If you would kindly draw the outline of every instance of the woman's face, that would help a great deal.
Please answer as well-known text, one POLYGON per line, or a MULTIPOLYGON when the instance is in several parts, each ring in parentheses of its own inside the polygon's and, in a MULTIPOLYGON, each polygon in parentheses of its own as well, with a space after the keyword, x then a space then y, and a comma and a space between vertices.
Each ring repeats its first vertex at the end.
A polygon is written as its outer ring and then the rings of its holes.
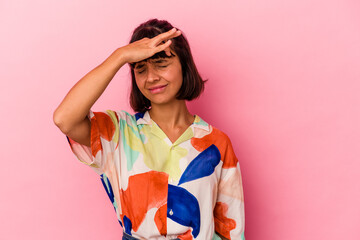
POLYGON ((134 68, 134 72, 137 86, 144 96, 151 101, 152 105, 155 104, 167 104, 177 100, 175 97, 179 90, 181 86, 183 81, 181 64, 178 56, 174 53, 175 56, 168 58, 149 59, 146 61, 142 61, 135 64, 134 68))

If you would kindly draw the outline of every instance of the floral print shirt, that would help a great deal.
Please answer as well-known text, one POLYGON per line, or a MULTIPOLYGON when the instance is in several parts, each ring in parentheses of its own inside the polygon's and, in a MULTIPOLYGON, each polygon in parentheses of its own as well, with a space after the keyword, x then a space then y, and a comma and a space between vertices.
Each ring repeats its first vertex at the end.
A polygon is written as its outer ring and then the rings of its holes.
POLYGON ((99 174, 103 185, 113 205, 119 222, 125 232, 135 238, 152 240, 169 239, 196 239, 205 240, 220 239, 219 234, 228 239, 238 239, 244 240, 244 203, 242 181, 239 163, 228 136, 196 115, 194 121, 173 144, 156 122, 151 119, 148 111, 131 114, 124 110, 116 111, 109 110, 102 112, 94 112, 90 110, 88 116, 91 121, 91 148, 76 142, 68 137, 67 138, 73 152, 79 160, 87 165, 99 174))

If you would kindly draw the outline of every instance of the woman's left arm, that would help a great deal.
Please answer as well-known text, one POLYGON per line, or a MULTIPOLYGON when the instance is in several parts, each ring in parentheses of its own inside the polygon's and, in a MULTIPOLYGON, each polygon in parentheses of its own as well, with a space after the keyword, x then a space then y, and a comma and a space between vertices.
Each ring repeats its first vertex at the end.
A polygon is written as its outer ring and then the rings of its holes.
POLYGON ((240 165, 236 156, 235 155, 231 142, 227 135, 225 135, 224 146, 221 150, 221 159, 223 162, 218 188, 218 194, 216 204, 214 209, 215 231, 221 239, 225 239, 229 240, 233 239, 240 240, 245 240, 244 232, 245 226, 244 199, 241 173, 240 169, 240 165))

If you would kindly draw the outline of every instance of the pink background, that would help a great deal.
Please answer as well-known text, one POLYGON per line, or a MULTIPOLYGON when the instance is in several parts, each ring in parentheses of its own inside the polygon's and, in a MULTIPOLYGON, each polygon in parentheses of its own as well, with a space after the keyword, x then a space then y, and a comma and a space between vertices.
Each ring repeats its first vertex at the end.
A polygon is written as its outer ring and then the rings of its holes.
MULTIPOLYGON (((360 4, 357 0, 250 1, 93 1, 20 0, 16 1, 0 1, 0 49, 1 159, 2 165, 0 178, 1 190, 0 218, 1 224, 0 239, 70 239, 120 239, 121 231, 114 210, 96 173, 78 161, 72 153, 65 137, 52 122, 52 113, 69 90, 80 78, 107 58, 117 48, 128 43, 133 28, 152 17, 168 20, 183 31, 188 38, 199 70, 203 77, 209 79, 205 92, 199 100, 189 103, 190 110, 229 135, 241 165, 244 186, 246 225, 245 235, 247 240, 360 239, 360 183, 360 95, 360 4)), ((92 108, 93 110, 122 109, 131 111, 128 102, 130 76, 127 66, 119 71, 105 92, 92 108)))

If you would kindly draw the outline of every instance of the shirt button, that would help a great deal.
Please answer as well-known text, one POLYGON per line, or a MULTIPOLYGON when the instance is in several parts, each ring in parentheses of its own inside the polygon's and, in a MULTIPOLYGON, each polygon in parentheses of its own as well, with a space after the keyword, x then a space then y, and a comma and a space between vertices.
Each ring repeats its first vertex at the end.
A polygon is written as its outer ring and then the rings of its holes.
POLYGON ((171 217, 173 214, 173 212, 171 208, 169 214, 171 217))

